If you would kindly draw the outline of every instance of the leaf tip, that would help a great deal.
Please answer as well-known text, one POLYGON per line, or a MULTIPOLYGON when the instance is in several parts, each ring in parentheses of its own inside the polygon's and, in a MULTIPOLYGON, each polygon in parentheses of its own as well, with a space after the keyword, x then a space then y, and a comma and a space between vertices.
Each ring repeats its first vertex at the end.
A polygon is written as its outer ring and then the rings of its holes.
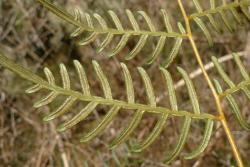
POLYGON ((57 129, 58 132, 62 132, 66 130, 66 127, 62 124, 63 125, 59 125, 59 127, 57 129))
POLYGON ((55 118, 49 115, 47 117, 46 115, 43 119, 44 122, 46 122, 50 121, 54 119, 55 118))
POLYGON ((40 108, 42 105, 38 102, 37 102, 32 106, 35 108, 40 108))

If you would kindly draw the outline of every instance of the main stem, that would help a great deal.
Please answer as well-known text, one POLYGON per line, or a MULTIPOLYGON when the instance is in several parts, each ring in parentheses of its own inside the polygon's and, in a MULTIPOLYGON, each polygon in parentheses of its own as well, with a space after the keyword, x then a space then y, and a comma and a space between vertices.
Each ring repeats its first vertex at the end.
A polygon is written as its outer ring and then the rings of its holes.
POLYGON ((196 45, 194 41, 191 29, 189 20, 186 12, 184 8, 183 4, 181 0, 178 0, 178 3, 185 21, 186 28, 187 32, 187 35, 192 47, 197 60, 199 65, 206 80, 210 89, 211 89, 213 96, 215 100, 217 111, 220 117, 220 120, 222 124, 228 139, 234 154, 236 160, 238 165, 238 167, 244 167, 240 154, 235 142, 232 134, 227 123, 223 110, 222 110, 220 98, 216 91, 214 86, 206 71, 200 55, 196 45))

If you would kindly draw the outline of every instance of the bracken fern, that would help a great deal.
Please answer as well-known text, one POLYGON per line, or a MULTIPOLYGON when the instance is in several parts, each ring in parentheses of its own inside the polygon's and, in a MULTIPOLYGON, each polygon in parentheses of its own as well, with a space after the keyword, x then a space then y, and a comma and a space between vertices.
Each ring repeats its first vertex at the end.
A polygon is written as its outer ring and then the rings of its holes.
POLYGON ((70 87, 70 80, 67 69, 64 64, 60 64, 60 73, 62 82, 62 86, 58 86, 52 73, 48 68, 43 69, 47 80, 45 80, 34 74, 30 71, 18 66, 6 58, 2 55, 0 55, 0 61, 2 65, 10 69, 15 68, 14 72, 19 74, 25 79, 34 83, 34 85, 26 90, 27 93, 35 93, 42 89, 45 89, 49 91, 48 95, 35 103, 33 107, 38 108, 47 105, 55 101, 58 96, 62 95, 67 97, 65 101, 54 111, 43 118, 44 121, 50 121, 70 111, 76 101, 83 101, 89 103, 72 118, 58 127, 58 131, 64 131, 74 126, 91 114, 98 105, 106 105, 111 107, 104 118, 96 127, 81 138, 81 142, 85 142, 90 140, 102 132, 105 127, 111 122, 118 113, 120 109, 128 109, 136 111, 131 121, 131 122, 111 144, 110 147, 113 148, 125 141, 139 124, 145 112, 153 113, 159 115, 159 119, 152 131, 145 140, 131 147, 134 152, 140 152, 149 146, 159 136, 165 125, 165 123, 169 116, 178 117, 183 118, 183 124, 179 139, 173 151, 166 159, 167 162, 170 162, 178 155, 185 144, 192 120, 195 119, 205 121, 206 125, 204 131, 204 137, 200 145, 191 153, 187 154, 185 158, 190 159, 195 157, 202 153, 206 147, 211 136, 214 122, 217 118, 215 116, 201 112, 197 96, 192 81, 190 80, 186 71, 179 67, 178 70, 186 84, 193 109, 193 112, 179 110, 175 93, 174 86, 170 73, 165 68, 159 68, 166 82, 166 86, 169 96, 171 108, 157 107, 156 100, 150 78, 146 72, 142 67, 138 67, 138 71, 143 81, 148 99, 148 104, 140 104, 135 102, 135 98, 133 85, 130 73, 126 65, 121 62, 121 67, 125 82, 126 87, 127 101, 115 100, 112 96, 112 92, 108 80, 106 76, 97 62, 93 60, 93 65, 97 76, 103 89, 104 97, 99 97, 91 94, 86 74, 82 65, 77 60, 73 61, 79 78, 82 90, 81 92, 74 90, 70 87))
MULTIPOLYGON (((73 90, 70 86, 70 78, 67 70, 64 64, 60 64, 60 73, 62 82, 62 86, 58 86, 52 73, 48 68, 44 69, 46 80, 34 74, 30 71, 22 67, 15 64, 1 54, 0 57, 0 64, 18 74, 25 79, 34 83, 34 85, 26 90, 26 93, 35 93, 42 89, 45 89, 49 91, 48 95, 35 103, 33 107, 38 108, 47 105, 55 101, 58 96, 62 95, 67 97, 65 101, 53 112, 44 117, 43 121, 50 121, 70 111, 75 102, 78 101, 88 102, 88 104, 72 118, 58 127, 58 131, 64 131, 74 126, 91 114, 98 105, 105 105, 110 106, 110 109, 100 123, 93 129, 81 138, 81 142, 87 142, 102 132, 105 127, 111 122, 118 113, 120 109, 131 109, 135 111, 135 113, 130 123, 110 145, 110 148, 114 148, 126 140, 139 124, 145 112, 153 113, 159 115, 159 120, 152 131, 145 140, 132 146, 132 151, 139 152, 143 150, 153 143, 155 139, 159 136, 164 127, 165 123, 169 116, 184 118, 179 138, 174 149, 166 159, 167 163, 171 162, 180 152, 185 144, 192 120, 194 119, 206 122, 203 139, 198 147, 192 152, 184 156, 186 159, 190 159, 194 158, 204 151, 211 137, 214 121, 219 119, 211 114, 201 113, 199 104, 195 89, 193 84, 185 70, 179 67, 177 69, 183 78, 187 87, 193 109, 194 112, 179 110, 175 93, 174 86, 170 73, 165 68, 159 68, 166 83, 166 87, 169 95, 170 104, 171 108, 158 107, 156 104, 156 100, 150 78, 142 67, 138 67, 138 71, 143 81, 148 99, 148 104, 140 104, 135 102, 135 98, 133 85, 130 73, 126 65, 121 62, 121 66, 126 86, 127 101, 116 100, 112 98, 112 92, 107 78, 100 66, 96 61, 93 61, 94 69, 102 87, 104 93, 104 97, 99 97, 91 94, 90 88, 84 68, 79 61, 74 60, 74 65, 81 85, 82 91, 73 90)), ((213 62, 224 80, 231 87, 223 92, 218 81, 215 79, 215 83, 220 96, 226 97, 229 102, 235 116, 242 127, 250 131, 250 124, 243 119, 238 106, 231 94, 241 89, 249 96, 249 91, 247 87, 250 83, 249 75, 247 73, 238 56, 234 54, 235 61, 239 67, 241 73, 245 80, 236 85, 230 80, 223 70, 217 59, 213 56, 213 62)))
POLYGON ((134 15, 130 10, 126 9, 126 14, 131 24, 132 29, 127 29, 122 25, 121 21, 115 12, 111 10, 107 12, 114 23, 115 27, 110 27, 103 17, 97 13, 91 15, 87 13, 81 14, 80 10, 75 10, 74 14, 71 14, 64 10, 56 6, 50 2, 46 0, 37 0, 55 14, 64 20, 72 24, 77 28, 71 33, 71 37, 77 38, 77 43, 80 45, 86 45, 94 41, 97 37, 101 35, 105 35, 105 37, 98 48, 97 47, 97 52, 100 52, 110 44, 115 35, 121 36, 120 40, 115 47, 108 56, 111 57, 117 55, 126 45, 129 40, 132 36, 138 36, 139 38, 138 42, 128 55, 124 59, 129 60, 135 57, 144 47, 149 37, 155 37, 159 38, 158 42, 155 48, 152 53, 147 59, 147 63, 150 64, 154 62, 158 58, 162 51, 166 42, 166 38, 173 38, 175 41, 173 46, 166 60, 164 60, 162 64, 166 67, 172 62, 177 55, 182 43, 183 39, 186 38, 186 33, 181 23, 178 23, 179 32, 175 31, 169 20, 169 17, 165 9, 161 9, 162 17, 162 21, 165 23, 166 31, 158 31, 155 25, 150 17, 143 11, 136 12, 143 17, 145 21, 148 26, 148 30, 142 30, 139 26, 139 24, 134 15), (98 21, 99 25, 94 25, 94 21, 98 21))
MULTIPOLYGON (((80 45, 86 45, 94 41, 101 35, 105 35, 105 37, 97 49, 98 54, 100 52, 110 44, 115 35, 121 36, 120 40, 108 56, 111 57, 117 55, 126 45, 132 36, 138 36, 139 38, 138 42, 128 55, 124 56, 127 61, 135 57, 144 47, 149 37, 155 37, 159 38, 158 42, 152 53, 147 59, 147 63, 150 64, 154 62, 160 55, 166 43, 166 38, 173 38, 175 41, 172 49, 165 60, 162 61, 162 66, 167 67, 171 64, 178 53, 182 44, 183 39, 187 39, 186 31, 185 30, 180 22, 177 23, 180 32, 174 31, 166 10, 161 8, 162 17, 166 30, 167 31, 158 31, 152 19, 143 11, 136 12, 143 17, 148 26, 148 30, 141 30, 140 26, 133 13, 127 9, 126 14, 131 24, 132 29, 123 27, 122 22, 114 11, 110 10, 108 12, 112 21, 114 22, 115 27, 110 27, 103 17, 97 13, 91 15, 87 13, 82 14, 79 10, 75 10, 74 14, 71 14, 47 0, 36 0, 41 4, 62 19, 75 26, 75 30, 71 33, 71 37, 77 38, 77 43, 80 45), (98 21, 99 25, 94 25, 94 21, 98 21)), ((234 2, 228 3, 224 0, 218 7, 215 0, 210 0, 210 8, 205 10, 204 11, 198 0, 192 0, 196 8, 197 12, 193 13, 189 16, 190 21, 195 22, 202 31, 211 47, 213 44, 213 39, 209 29, 207 27, 207 23, 202 18, 207 17, 209 22, 217 32, 221 32, 223 26, 225 25, 231 32, 233 31, 232 26, 233 22, 228 20, 227 11, 231 12, 237 22, 242 24, 242 17, 244 17, 250 20, 250 15, 247 10, 247 8, 250 4, 250 0, 241 0, 243 1, 235 0, 234 2), (220 20, 213 17, 217 14, 219 14, 224 24, 220 26, 220 20), (238 8, 243 12, 243 16, 238 12, 238 8)))
POLYGON ((148 30, 142 30, 135 16, 130 10, 126 10, 126 14, 131 24, 131 28, 125 28, 118 16, 112 11, 108 11, 110 17, 114 23, 115 27, 111 27, 102 16, 96 13, 92 15, 87 13, 83 14, 78 10, 71 14, 47 0, 36 0, 52 12, 69 23, 75 25, 75 30, 71 33, 71 37, 76 38, 79 45, 86 45, 96 40, 99 36, 104 35, 104 39, 97 50, 99 52, 108 46, 116 35, 120 35, 121 38, 117 45, 108 56, 115 56, 125 47, 132 36, 138 36, 139 40, 134 48, 124 59, 130 60, 140 53, 150 37, 155 37, 159 38, 156 46, 152 53, 147 60, 148 65, 153 63, 160 55, 166 43, 166 38, 172 38, 175 40, 174 45, 167 58, 161 62, 164 67, 168 67, 177 55, 184 39, 189 40, 197 60, 215 100, 218 116, 206 113, 200 111, 200 104, 198 100, 194 86, 186 71, 180 67, 176 69, 181 75, 188 91, 189 97, 192 107, 192 111, 186 111, 179 109, 175 93, 174 84, 171 75, 166 68, 160 67, 159 69, 165 81, 165 85, 169 96, 170 108, 162 107, 157 105, 155 94, 150 78, 147 73, 142 67, 138 67, 138 71, 143 82, 148 100, 147 104, 137 103, 135 99, 135 92, 130 71, 124 63, 120 63, 125 83, 126 89, 127 100, 118 100, 113 98, 111 88, 107 77, 99 65, 96 61, 92 61, 94 69, 103 91, 104 97, 96 96, 91 93, 91 87, 88 82, 87 74, 79 61, 74 60, 74 64, 82 90, 74 90, 71 86, 71 80, 69 76, 67 68, 64 64, 60 64, 61 85, 57 84, 52 71, 48 68, 44 68, 45 79, 22 67, 10 60, 2 53, 0 53, 0 64, 34 84, 34 85, 26 90, 27 93, 35 93, 43 89, 47 90, 48 94, 41 99, 34 103, 34 107, 38 108, 47 105, 56 101, 59 96, 67 97, 60 106, 42 119, 45 121, 50 121, 59 117, 68 112, 72 109, 76 102, 83 102, 87 105, 72 118, 57 127, 59 131, 64 131, 74 126, 87 117, 94 111, 97 106, 108 106, 109 110, 97 126, 80 139, 82 143, 88 141, 100 134, 115 117, 121 109, 133 110, 134 114, 129 124, 110 144, 110 148, 114 148, 128 139, 131 134, 140 123, 142 118, 145 113, 153 113, 159 117, 157 122, 149 135, 143 140, 132 145, 131 149, 135 152, 140 152, 152 144, 160 134, 164 127, 165 123, 169 117, 178 117, 182 119, 183 123, 178 140, 174 148, 165 158, 165 162, 168 163, 175 159, 179 154, 184 146, 191 126, 192 120, 198 120, 205 123, 203 138, 200 144, 191 152, 185 155, 184 159, 191 159, 196 157, 204 151, 208 144, 210 139, 215 121, 221 122, 236 158, 238 166, 242 167, 243 164, 221 106, 221 99, 226 98, 232 108, 232 112, 239 123, 245 129, 250 130, 250 124, 243 118, 238 105, 233 95, 236 91, 242 90, 250 101, 250 91, 248 87, 250 83, 250 78, 245 68, 237 55, 233 54, 235 62, 244 80, 237 84, 232 81, 223 69, 216 57, 211 58, 221 78, 229 88, 224 90, 217 79, 214 79, 214 85, 205 69, 192 34, 190 23, 195 22, 206 37, 211 46, 213 43, 212 36, 204 18, 208 18, 208 21, 217 32, 221 32, 221 27, 220 22, 215 15, 219 16, 225 26, 232 32, 234 28, 226 12, 230 12, 237 23, 242 23, 243 17, 250 19, 247 8, 250 4, 250 0, 236 0, 229 3, 223 0, 219 7, 215 0, 209 0, 210 8, 204 10, 198 0, 192 0, 197 12, 187 16, 181 0, 177 0, 185 22, 185 26, 180 22, 177 21, 178 31, 173 30, 173 27, 169 20, 169 16, 165 10, 161 10, 163 20, 166 30, 162 31, 158 30, 149 16, 143 10, 137 13, 143 17, 148 26, 148 30))

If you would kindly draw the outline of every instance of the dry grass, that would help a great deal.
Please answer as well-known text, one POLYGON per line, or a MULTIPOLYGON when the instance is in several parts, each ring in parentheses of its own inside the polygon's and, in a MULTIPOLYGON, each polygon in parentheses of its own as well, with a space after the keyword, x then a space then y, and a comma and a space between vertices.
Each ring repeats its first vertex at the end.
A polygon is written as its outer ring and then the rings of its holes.
MULTIPOLYGON (((174 119, 169 120, 163 133, 151 147, 142 153, 138 154, 129 152, 129 142, 112 151, 108 149, 107 145, 121 130, 129 121, 133 112, 122 111, 116 119, 109 126, 102 135, 88 143, 79 143, 79 137, 94 126, 105 114, 105 108, 100 107, 88 119, 72 129, 64 133, 56 133, 56 126, 71 115, 64 116, 62 119, 47 123, 42 122, 42 116, 52 110, 55 106, 44 107, 38 111, 31 107, 35 99, 39 99, 39 95, 27 96, 23 90, 30 84, 4 69, 0 68, 0 166, 19 167, 24 166, 41 167, 50 166, 79 167, 125 166, 134 167, 161 167, 165 166, 161 161, 174 144, 178 136, 178 127, 180 120, 174 119)), ((120 76, 119 62, 133 45, 133 40, 118 57, 111 60, 104 56, 106 52, 99 55, 94 52, 95 45, 80 47, 75 46, 73 41, 68 37, 70 28, 38 5, 32 0, 23 1, 19 0, 0 0, 0 48, 6 52, 20 64, 38 72, 45 66, 55 70, 59 67, 55 65, 62 62, 71 67, 73 59, 78 59, 84 64, 89 76, 91 86, 95 94, 103 94, 93 73, 93 69, 90 65, 92 59, 98 60, 111 80, 114 97, 121 99, 125 99, 123 80, 120 76)), ((156 25, 162 26, 158 12, 160 8, 169 9, 173 20, 180 17, 180 12, 176 12, 178 6, 174 0, 165 1, 161 0, 119 0, 101 0, 97 1, 91 0, 80 1, 74 0, 61 0, 57 2, 70 9, 80 6, 84 11, 96 11, 102 13, 109 9, 117 11, 125 21, 124 9, 129 8, 134 11, 143 9, 155 18, 156 25)), ((180 158, 170 165, 174 167, 187 166, 229 166, 234 163, 234 159, 222 128, 217 124, 213 137, 208 148, 202 156, 192 161, 184 161, 180 158)), ((250 55, 250 51, 246 46, 250 43, 247 28, 240 28, 239 32, 231 35, 226 34, 216 38, 216 47, 208 48, 205 40, 200 37, 200 32, 195 32, 201 53, 205 62, 209 62, 211 53, 222 56, 233 51, 244 51, 250 55)), ((247 161, 250 156, 250 133, 241 129, 228 111, 227 113, 230 123, 242 155, 248 165, 250 165, 247 161)), ((190 72, 198 68, 189 45, 185 44, 182 49, 179 57, 172 66, 170 70, 173 74, 177 65, 181 66, 190 72)), ((142 85, 135 68, 151 51, 146 49, 134 60, 127 63, 133 73, 137 99, 142 102, 146 101, 142 85)), ((203 112, 213 112, 214 106, 208 89, 202 77, 197 77, 194 81, 200 96, 203 112)), ((148 114, 144 118, 136 132, 134 133, 131 141, 141 139, 147 135, 155 124, 157 116, 148 114)), ((189 136, 189 140, 184 151, 190 151, 200 140, 203 125, 198 123, 192 126, 192 132, 189 136)), ((152 78, 158 96, 162 96, 162 91, 165 90, 157 70, 157 64, 146 68, 152 78)), ((190 108, 185 90, 178 89, 178 99, 181 108, 190 108)), ((239 101, 242 105, 242 110, 250 120, 249 105, 245 97, 239 96, 239 101)), ((228 72, 235 80, 239 82, 239 76, 232 62, 227 62, 228 72)), ((165 106, 167 100, 163 99, 159 103, 165 106)), ((247 57, 245 62, 249 67, 250 63, 247 57)), ((178 82, 179 76, 174 76, 174 80, 178 82)), ((186 3, 186 7, 191 7, 191 3, 186 3)), ((216 76, 216 73, 211 72, 211 76, 216 76)))

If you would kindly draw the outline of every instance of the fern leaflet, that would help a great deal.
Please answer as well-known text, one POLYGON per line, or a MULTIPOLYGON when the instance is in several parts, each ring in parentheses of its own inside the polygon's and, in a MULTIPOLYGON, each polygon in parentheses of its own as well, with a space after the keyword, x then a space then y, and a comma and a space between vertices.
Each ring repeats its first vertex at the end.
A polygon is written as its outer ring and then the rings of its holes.
POLYGON ((106 115, 96 128, 93 129, 80 139, 83 143, 90 140, 102 132, 105 127, 111 122, 118 113, 121 108, 126 109, 134 110, 135 114, 131 122, 111 144, 110 147, 113 148, 125 141, 140 122, 145 112, 150 112, 159 115, 159 119, 151 133, 147 137, 146 139, 132 146, 132 150, 136 152, 142 151, 154 142, 163 129, 166 121, 169 116, 179 117, 184 118, 184 122, 180 136, 175 148, 171 154, 167 159, 167 162, 171 162, 180 152, 186 142, 192 120, 195 119, 207 122, 207 126, 205 128, 204 138, 199 146, 192 152, 186 158, 193 158, 200 154, 206 147, 210 138, 213 125, 213 121, 219 119, 211 114, 201 113, 198 101, 194 87, 186 72, 181 68, 179 66, 178 70, 184 79, 187 87, 193 108, 193 112, 183 111, 178 109, 173 82, 170 74, 166 69, 162 68, 160 70, 166 82, 166 84, 169 94, 171 109, 157 106, 153 88, 149 76, 143 68, 139 67, 138 70, 145 86, 146 93, 148 97, 148 104, 143 104, 135 103, 134 90, 130 73, 125 64, 121 64, 122 69, 125 81, 127 96, 127 101, 117 100, 113 99, 110 86, 107 78, 100 66, 96 61, 93 61, 94 68, 101 85, 104 93, 104 97, 95 96, 90 93, 90 87, 84 69, 80 63, 75 59, 74 63, 82 88, 82 92, 71 89, 70 80, 66 67, 62 64, 60 64, 60 73, 62 80, 62 86, 58 86, 55 81, 53 74, 48 68, 44 69, 46 80, 36 75, 30 71, 16 64, 7 58, 2 54, 0 54, 0 64, 18 74, 25 79, 35 84, 25 92, 29 93, 34 93, 42 89, 49 90, 49 94, 34 104, 35 107, 42 107, 56 101, 57 96, 62 95, 67 97, 57 109, 44 117, 44 121, 49 121, 59 117, 70 111, 76 101, 83 101, 89 103, 72 118, 68 120, 63 124, 59 125, 58 130, 63 131, 72 127, 90 115, 98 105, 103 105, 110 106, 110 108, 106 115))
POLYGON ((225 82, 229 87, 227 90, 223 91, 221 86, 218 80, 215 80, 214 82, 218 92, 219 93, 221 97, 226 97, 227 101, 228 101, 233 113, 240 124, 244 129, 250 130, 250 123, 247 123, 245 119, 243 117, 240 111, 240 109, 237 103, 232 94, 237 91, 241 89, 250 101, 250 92, 247 86, 249 85, 250 80, 249 76, 238 55, 233 53, 234 59, 239 69, 241 74, 244 79, 244 81, 243 81, 237 85, 232 81, 223 69, 219 62, 218 62, 217 58, 213 57, 212 59, 215 66, 220 75, 225 82))
POLYGON ((236 23, 242 24, 242 19, 240 15, 240 10, 242 12, 246 19, 250 20, 250 15, 247 9, 250 4, 250 0, 234 0, 233 2, 227 3, 226 1, 222 1, 222 5, 216 6, 217 1, 213 0, 210 0, 210 8, 206 10, 203 9, 198 0, 193 0, 193 2, 198 13, 194 13, 189 16, 189 19, 194 21, 202 31, 205 36, 207 39, 209 44, 211 45, 213 44, 212 35, 211 36, 210 31, 207 27, 206 24, 202 19, 202 18, 206 17, 211 25, 212 25, 213 29, 220 33, 221 29, 221 26, 225 26, 231 33, 234 30, 232 21, 228 19, 228 15, 227 17, 226 13, 228 10, 232 15, 236 23), (223 23, 223 25, 219 25, 221 21, 217 19, 214 17, 217 13, 220 17, 223 23))
POLYGON ((178 27, 180 32, 175 32, 169 20, 169 17, 167 13, 164 9, 161 10, 163 21, 165 25, 166 31, 158 31, 153 22, 151 18, 143 11, 138 11, 137 13, 142 16, 148 26, 148 30, 142 30, 139 25, 138 21, 136 19, 134 14, 130 10, 126 9, 126 14, 130 22, 132 29, 125 29, 122 24, 121 21, 115 12, 111 10, 108 13, 115 26, 114 28, 110 28, 108 24, 102 16, 96 13, 93 14, 93 16, 87 13, 83 14, 77 10, 75 11, 74 16, 59 7, 53 4, 47 0, 36 0, 40 3, 45 7, 62 19, 75 26, 75 30, 71 33, 71 37, 78 38, 78 45, 86 45, 94 41, 101 35, 105 35, 105 37, 97 49, 97 52, 100 52, 108 46, 112 41, 114 37, 118 35, 121 36, 120 40, 117 44, 115 48, 108 54, 110 58, 111 57, 117 55, 127 44, 129 40, 132 36, 138 36, 139 38, 138 42, 129 54, 125 56, 125 60, 130 60, 140 53, 144 47, 149 37, 155 37, 159 38, 155 48, 152 53, 147 59, 147 63, 150 64, 154 62, 160 55, 165 45, 167 38, 174 38, 175 42, 169 54, 163 64, 166 68, 171 63, 178 53, 180 49, 183 40, 186 36, 185 31, 181 23, 178 23, 178 27), (99 25, 94 24, 95 21, 97 21, 99 25), (84 18, 85 21, 81 20, 84 18), (87 35, 87 37, 82 37, 87 35))

